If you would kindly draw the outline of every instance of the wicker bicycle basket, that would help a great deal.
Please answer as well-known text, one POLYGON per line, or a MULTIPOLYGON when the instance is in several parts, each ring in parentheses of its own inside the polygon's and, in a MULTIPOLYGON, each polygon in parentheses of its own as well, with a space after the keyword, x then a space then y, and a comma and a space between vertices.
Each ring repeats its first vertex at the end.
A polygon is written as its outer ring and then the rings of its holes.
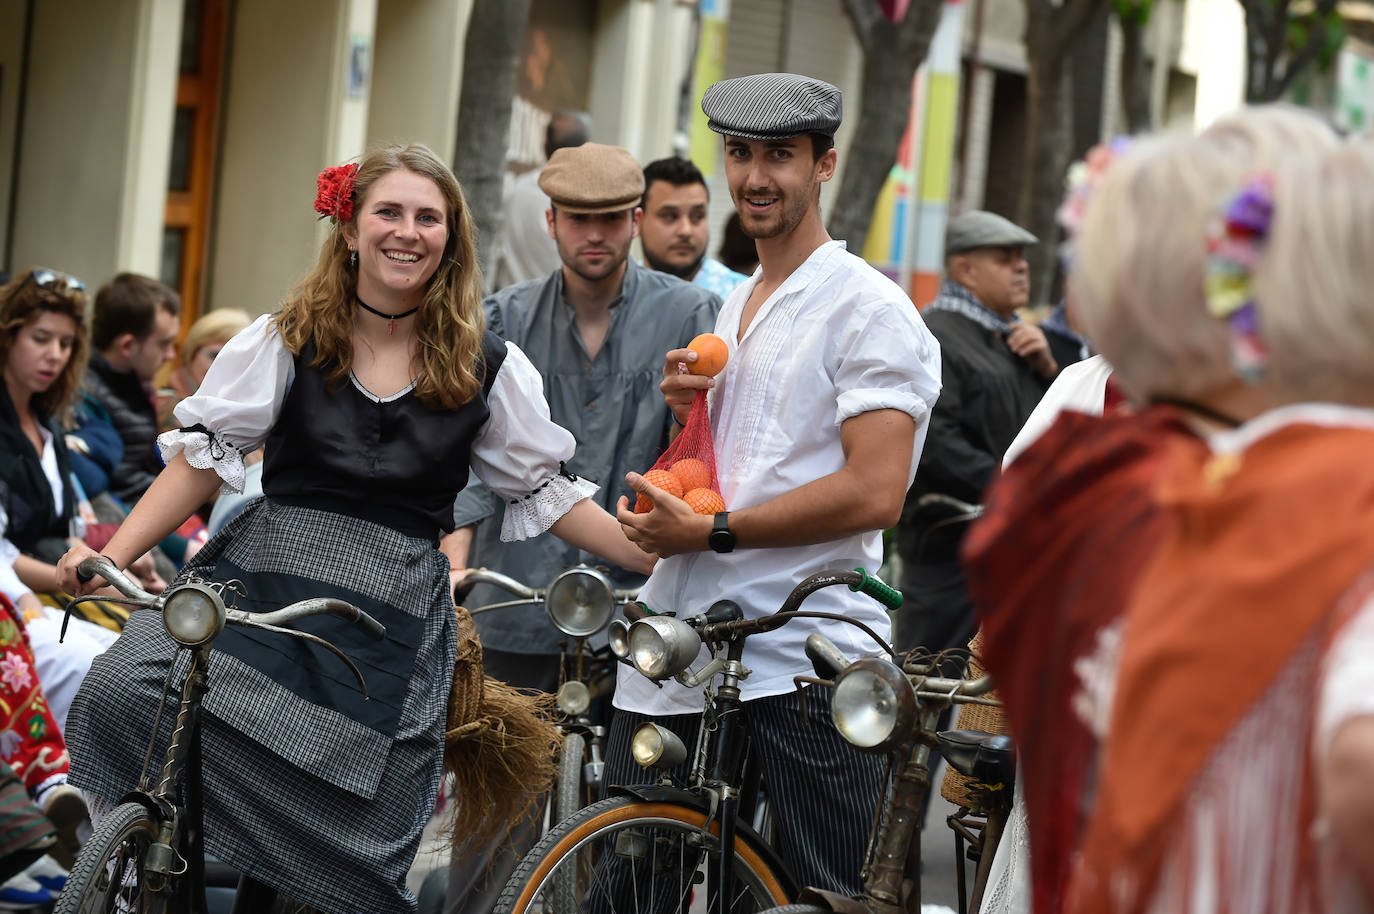
MULTIPOLYGON (((995 734, 1007 734, 1009 730, 1004 712, 1000 705, 966 704, 959 706, 956 721, 956 730, 977 730, 995 734)), ((957 771, 952 766, 948 766, 941 787, 941 795, 952 804, 982 813, 984 804, 980 795, 986 792, 978 789, 976 782, 957 771)), ((981 661, 981 633, 977 633, 970 643, 970 658, 967 674, 970 678, 983 675, 986 671, 981 661)), ((994 690, 985 697, 998 700, 999 694, 994 690)))

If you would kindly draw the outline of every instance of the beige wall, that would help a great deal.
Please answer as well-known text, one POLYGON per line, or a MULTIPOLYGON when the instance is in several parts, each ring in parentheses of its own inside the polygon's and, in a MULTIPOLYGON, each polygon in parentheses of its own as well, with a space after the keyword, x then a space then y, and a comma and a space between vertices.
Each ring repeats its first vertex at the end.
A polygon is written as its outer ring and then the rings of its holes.
POLYGON ((377 13, 375 58, 367 131, 368 146, 396 143, 421 142, 431 147, 442 160, 452 163, 456 137, 456 124, 466 28, 472 0, 379 0, 377 13))
POLYGON ((37 262, 71 272, 94 287, 122 268, 157 273, 161 225, 174 98, 175 44, 166 38, 179 33, 180 4, 174 0, 110 0, 96 5, 73 0, 49 0, 34 6, 25 120, 20 146, 12 262, 16 270, 37 262), (169 29, 165 16, 176 17, 169 29))
POLYGON ((12 183, 14 170, 14 158, 23 58, 22 60, 27 5, 25 0, 0 0, 0 269, 16 272, 25 266, 6 261, 12 183))
POLYGON ((254 313, 274 311, 290 288, 312 268, 329 226, 312 212, 316 176, 322 168, 360 155, 365 144, 367 99, 347 99, 351 34, 361 25, 370 30, 375 3, 298 0, 285 4, 269 0, 240 0, 233 19, 222 130, 223 142, 212 239, 208 307, 239 307, 254 313))

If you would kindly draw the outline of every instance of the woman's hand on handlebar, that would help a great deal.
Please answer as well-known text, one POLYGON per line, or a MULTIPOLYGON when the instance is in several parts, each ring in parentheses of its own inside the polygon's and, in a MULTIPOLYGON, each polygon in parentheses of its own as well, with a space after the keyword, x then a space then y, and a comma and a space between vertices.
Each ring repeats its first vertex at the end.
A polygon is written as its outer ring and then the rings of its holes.
POLYGON ((76 543, 59 561, 57 567, 59 588, 65 592, 77 597, 88 595, 106 584, 105 580, 98 576, 86 582, 80 581, 77 575, 77 568, 84 559, 100 554, 83 543, 76 543))

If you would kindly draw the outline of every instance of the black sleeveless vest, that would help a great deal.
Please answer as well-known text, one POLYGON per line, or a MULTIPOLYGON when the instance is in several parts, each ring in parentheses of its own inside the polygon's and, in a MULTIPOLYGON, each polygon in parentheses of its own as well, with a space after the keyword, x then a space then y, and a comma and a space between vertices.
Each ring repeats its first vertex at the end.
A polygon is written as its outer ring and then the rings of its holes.
POLYGON ((482 394, 454 410, 433 409, 418 401, 412 389, 380 403, 365 393, 351 380, 331 389, 322 370, 309 366, 317 350, 312 340, 295 357, 295 376, 279 416, 267 438, 263 475, 263 492, 277 502, 345 513, 388 526, 408 535, 430 539, 453 529, 453 501, 468 481, 470 447, 490 415, 486 397, 505 357, 505 342, 488 330, 482 339, 480 371, 482 394))

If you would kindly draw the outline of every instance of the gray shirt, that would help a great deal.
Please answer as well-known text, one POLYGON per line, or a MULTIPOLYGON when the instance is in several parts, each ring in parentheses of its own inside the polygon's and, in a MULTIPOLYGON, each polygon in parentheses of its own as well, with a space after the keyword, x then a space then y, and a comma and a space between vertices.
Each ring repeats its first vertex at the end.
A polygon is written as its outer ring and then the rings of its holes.
MULTIPOLYGON (((484 302, 490 330, 519 347, 541 372, 552 419, 574 434, 578 448, 565 468, 601 485, 593 499, 613 514, 619 495, 635 496, 623 480, 626 473, 647 471, 665 447, 672 417, 659 390, 665 353, 714 328, 721 299, 703 289, 629 261, 619 297, 611 305, 611 328, 595 358, 590 358, 574 323, 574 310, 564 298, 562 268, 545 278, 521 283, 491 295, 484 302)), ((477 524, 469 567, 488 567, 535 587, 545 587, 558 572, 580 562, 605 566, 605 562, 550 535, 512 543, 500 542, 501 506, 489 490, 474 478, 455 503, 456 526, 477 524)), ((483 644, 499 651, 556 654, 561 635, 549 622, 542 607, 522 607, 478 615, 475 620, 483 644)), ((471 608, 511 597, 484 585, 477 587, 465 603, 471 608)), ((608 568, 616 587, 638 587, 645 578, 622 568, 608 568)))

